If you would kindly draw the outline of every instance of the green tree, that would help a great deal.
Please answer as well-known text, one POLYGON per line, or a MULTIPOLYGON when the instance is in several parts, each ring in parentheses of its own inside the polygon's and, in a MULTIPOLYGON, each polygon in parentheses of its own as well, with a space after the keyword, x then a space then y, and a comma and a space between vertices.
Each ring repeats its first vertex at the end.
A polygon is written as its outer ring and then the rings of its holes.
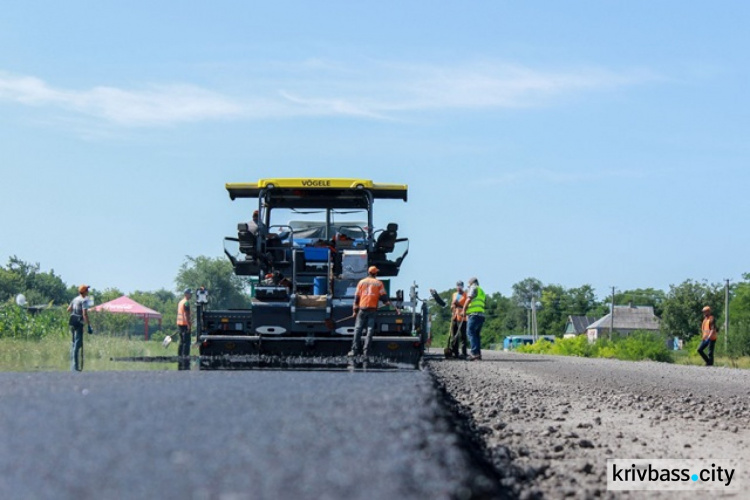
POLYGON ((162 314, 162 331, 176 331, 176 321, 177 307, 180 296, 169 290, 161 289, 154 292, 140 291, 136 291, 129 295, 131 299, 162 314))
POLYGON ((512 298, 519 306, 525 309, 531 309, 531 305, 533 301, 539 301, 544 287, 542 282, 535 278, 526 278, 512 286, 513 293, 512 298))
POLYGON ((699 333, 702 316, 702 308, 707 305, 711 307, 715 317, 719 318, 723 310, 724 295, 722 286, 718 284, 699 283, 691 280, 687 280, 678 286, 670 285, 670 289, 663 302, 662 329, 666 334, 676 336, 683 340, 688 340, 694 335, 699 333))
POLYGON ((570 297, 562 286, 558 285, 547 285, 542 290, 540 299, 541 305, 540 309, 537 313, 537 317, 539 332, 541 334, 561 336, 564 330, 570 308, 570 297))
MULTIPOLYGON (((735 358, 741 356, 750 356, 750 273, 746 273, 742 275, 744 281, 731 286, 730 291, 729 320, 730 318, 729 331, 724 333, 728 335, 727 341, 728 345, 728 350, 727 355, 731 358, 735 358)), ((723 349, 724 342, 719 340, 717 347, 723 349)))
POLYGON ((569 316, 574 315, 580 316, 592 314, 598 306, 593 289, 589 284, 576 288, 567 289, 559 285, 547 285, 543 288, 540 300, 541 306, 537 314, 540 334, 562 336, 569 316))
POLYGON ((217 309, 230 308, 249 308, 251 304, 247 281, 234 273, 231 263, 223 258, 212 258, 204 256, 192 257, 187 255, 185 260, 182 264, 175 280, 180 296, 185 288, 190 288, 194 290, 198 287, 204 286, 209 291, 209 299, 212 307, 217 309))
POLYGON ((18 293, 23 293, 26 297, 29 304, 37 304, 54 303, 59 305, 66 304, 73 297, 67 289, 65 284, 59 276, 55 275, 54 270, 47 272, 41 272, 40 263, 32 264, 24 261, 16 256, 11 256, 5 268, 0 268, 0 302, 4 302, 15 297, 18 293))
POLYGON ((498 332, 498 337, 501 338, 509 334, 521 334, 525 325, 518 319, 525 318, 523 309, 518 306, 511 298, 506 297, 499 293, 494 293, 490 295, 490 309, 488 309, 488 314, 487 325, 490 330, 498 332))
POLYGON ((628 304, 632 304, 638 306, 651 306, 654 310, 654 314, 658 317, 662 317, 663 313, 664 302, 666 299, 666 295, 664 291, 651 288, 641 289, 628 290, 621 292, 615 294, 615 303, 619 305, 628 304))
POLYGON ((96 304, 102 304, 116 299, 120 297, 125 294, 119 289, 114 287, 112 288, 107 288, 102 291, 97 291, 91 290, 89 294, 95 297, 96 304))
POLYGON ((600 304, 596 299, 596 296, 594 290, 591 285, 586 284, 579 287, 568 289, 567 294, 569 295, 568 314, 573 315, 583 316, 591 314, 600 304))
POLYGON ((511 286, 513 291, 511 298, 514 306, 509 312, 512 316, 509 320, 520 329, 519 331, 527 332, 530 324, 530 314, 532 306, 532 302, 538 303, 542 293, 543 283, 539 280, 535 278, 527 278, 511 286))
POLYGON ((19 293, 25 292, 25 281, 23 277, 14 272, 4 268, 0 267, 0 302, 6 302, 11 300, 19 293))
POLYGON ((428 300, 430 319, 431 317, 431 333, 433 346, 446 346, 449 333, 451 317, 450 300, 455 289, 450 289, 437 294, 446 302, 446 307, 441 307, 432 299, 428 300))

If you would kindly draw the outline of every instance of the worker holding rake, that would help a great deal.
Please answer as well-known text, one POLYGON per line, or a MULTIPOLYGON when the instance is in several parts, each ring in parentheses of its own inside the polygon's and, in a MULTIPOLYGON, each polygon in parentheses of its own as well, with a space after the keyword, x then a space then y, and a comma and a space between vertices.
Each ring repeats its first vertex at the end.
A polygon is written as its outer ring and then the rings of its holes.
POLYGON ((450 332, 448 346, 445 351, 446 357, 450 357, 459 358, 459 343, 461 348, 461 358, 465 359, 467 356, 467 318, 464 309, 467 297, 464 288, 463 280, 456 283, 456 292, 453 293, 451 300, 451 319, 450 332))
POLYGON ((180 300, 178 305, 177 318, 176 322, 179 329, 180 341, 178 348, 178 370, 190 370, 190 354, 191 332, 191 314, 189 302, 193 292, 189 288, 184 290, 184 298, 180 300))

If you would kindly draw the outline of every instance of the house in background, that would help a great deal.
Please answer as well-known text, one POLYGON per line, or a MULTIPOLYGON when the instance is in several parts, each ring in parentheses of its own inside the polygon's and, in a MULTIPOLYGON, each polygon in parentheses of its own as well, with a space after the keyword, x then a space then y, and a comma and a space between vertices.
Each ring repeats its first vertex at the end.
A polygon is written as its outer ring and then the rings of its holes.
POLYGON ((565 336, 574 335, 578 335, 583 334, 587 332, 587 327, 591 324, 596 321, 596 318, 592 316, 581 316, 569 315, 567 321, 564 333, 565 336))
POLYGON ((594 322, 588 325, 586 331, 589 342, 593 342, 602 337, 608 337, 610 329, 621 335, 627 335, 635 331, 651 331, 656 332, 660 331, 660 322, 659 318, 655 316, 652 306, 635 306, 631 305, 623 306, 619 306, 615 305, 613 312, 594 322))

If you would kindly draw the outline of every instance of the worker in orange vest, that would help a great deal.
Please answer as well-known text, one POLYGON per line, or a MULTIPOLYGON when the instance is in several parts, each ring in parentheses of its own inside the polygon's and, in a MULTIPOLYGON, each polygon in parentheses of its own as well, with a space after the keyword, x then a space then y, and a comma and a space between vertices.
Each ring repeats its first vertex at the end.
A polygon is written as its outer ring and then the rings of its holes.
POLYGON ((464 308, 467 298, 464 288, 463 280, 456 283, 456 292, 453 293, 451 300, 451 309, 452 315, 450 329, 449 344, 445 351, 445 356, 459 358, 459 342, 461 346, 462 359, 467 357, 467 331, 466 316, 464 312, 464 308))
POLYGON ((702 341, 698 349, 698 352, 705 362, 707 366, 712 366, 714 363, 714 350, 717 338, 717 334, 714 316, 712 314, 711 308, 708 306, 704 306, 702 310, 704 317, 701 328, 702 332, 702 341), (708 356, 703 352, 708 347, 708 356))
POLYGON ((178 303, 177 314, 177 319, 176 323, 179 329, 180 341, 178 348, 178 370, 190 370, 190 354, 191 332, 191 317, 189 301, 193 293, 190 288, 184 290, 184 298, 178 303))
MULTIPOLYGON (((359 281, 355 293, 353 308, 353 312, 356 316, 354 337, 351 351, 348 354, 349 358, 360 355, 362 330, 367 326, 367 332, 363 354, 367 357, 374 331, 379 301, 383 301, 386 306, 391 304, 383 283, 376 278, 379 270, 375 265, 368 268, 368 276, 359 281)), ((400 314, 400 310, 396 308, 397 314, 400 314)))

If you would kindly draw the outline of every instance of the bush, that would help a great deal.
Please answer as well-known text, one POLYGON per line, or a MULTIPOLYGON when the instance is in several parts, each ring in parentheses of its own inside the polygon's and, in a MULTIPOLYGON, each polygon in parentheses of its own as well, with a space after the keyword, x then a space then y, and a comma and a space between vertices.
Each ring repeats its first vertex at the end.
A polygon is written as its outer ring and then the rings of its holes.
POLYGON ((600 339, 591 345, 585 335, 579 335, 573 338, 559 339, 553 343, 539 339, 536 343, 520 346, 516 351, 524 353, 561 355, 568 356, 614 358, 625 360, 640 360, 647 359, 664 362, 673 362, 672 353, 666 345, 666 338, 661 334, 650 332, 636 332, 630 335, 618 338, 616 340, 600 339))
POLYGON ((666 343, 666 337, 661 333, 643 332, 635 332, 616 341, 614 346, 615 356, 617 359, 628 360, 638 360, 649 359, 654 361, 667 362, 673 362, 672 351, 669 350, 666 343))
POLYGON ((598 339, 594 345, 593 343, 591 357, 606 358, 613 359, 611 358, 616 358, 616 350, 615 343, 608 339, 598 339))
POLYGON ((130 337, 140 319, 130 314, 114 313, 107 311, 89 311, 89 318, 95 331, 113 336, 125 336, 130 337))
POLYGON ((544 339, 541 338, 532 344, 525 344, 521 345, 515 349, 518 352, 534 354, 555 354, 553 351, 555 344, 544 339))
MULTIPOLYGON (((727 340, 728 346, 728 350, 727 354, 730 358, 735 359, 744 356, 750 356, 750 323, 743 321, 738 323, 735 325, 730 325, 729 333, 729 337, 727 340)), ((717 344, 721 344, 723 349, 723 344, 724 340, 720 337, 717 344)))
POLYGON ((14 305, 8 305, 0 310, 0 338, 39 340, 49 336, 65 336, 69 330, 67 324, 68 315, 62 308, 50 309, 32 313, 27 309, 14 305))
POLYGON ((588 339, 585 335, 579 335, 573 338, 561 339, 555 342, 552 353, 567 356, 588 357, 592 355, 592 346, 589 344, 588 339))

